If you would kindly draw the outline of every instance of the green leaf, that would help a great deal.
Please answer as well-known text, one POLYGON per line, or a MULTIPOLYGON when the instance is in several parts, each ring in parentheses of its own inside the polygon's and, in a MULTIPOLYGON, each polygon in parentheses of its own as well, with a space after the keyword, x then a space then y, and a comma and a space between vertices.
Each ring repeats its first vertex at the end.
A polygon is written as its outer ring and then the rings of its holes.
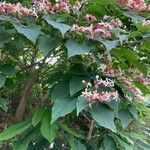
POLYGON ((106 14, 107 12, 105 7, 95 4, 91 5, 90 4, 87 8, 87 10, 88 12, 93 14, 94 12, 95 15, 102 16, 106 14))
POLYGON ((137 62, 133 65, 139 70, 139 71, 145 75, 149 74, 148 73, 148 70, 146 66, 146 64, 142 63, 139 62, 141 61, 137 62))
POLYGON ((51 144, 57 135, 58 127, 59 126, 55 123, 51 124, 51 112, 47 110, 44 114, 42 120, 41 131, 42 135, 46 138, 44 139, 47 139, 51 144))
POLYGON ((64 98, 62 98, 58 100, 54 102, 54 104, 52 110, 52 121, 51 121, 52 123, 60 117, 62 117, 72 112, 76 107, 76 99, 64 98))
POLYGON ((142 21, 146 19, 145 18, 137 14, 138 13, 131 11, 133 12, 129 11, 125 11, 127 12, 123 12, 124 15, 132 19, 133 22, 144 22, 142 21))
POLYGON ((129 110, 132 116, 136 119, 138 119, 138 114, 137 109, 136 111, 133 107, 129 107, 129 110))
POLYGON ((83 110, 88 107, 88 103, 87 98, 83 96, 79 96, 78 99, 77 104, 76 102, 77 111, 77 115, 79 115, 79 113, 83 110))
POLYGON ((4 74, 0 73, 0 88, 2 88, 5 83, 6 79, 6 76, 4 74))
POLYGON ((4 15, 0 15, 0 20, 2 21, 13 22, 18 21, 16 19, 10 16, 4 15))
POLYGON ((6 64, 2 66, 1 65, 0 71, 7 76, 14 76, 16 72, 16 69, 14 68, 15 67, 10 64, 6 64))
POLYGON ((4 45, 3 44, 7 43, 7 42, 11 41, 12 36, 11 35, 9 32, 4 30, 5 29, 0 29, 0 35, 3 35, 1 36, 0 37, 0 47, 4 45))
POLYGON ((140 91, 144 94, 150 94, 150 89, 142 84, 143 83, 135 82, 134 81, 134 85, 139 89, 140 89, 140 91))
POLYGON ((0 108, 6 112, 7 112, 8 108, 8 103, 5 99, 1 98, 0 99, 0 108))
POLYGON ((132 140, 127 136, 123 133, 119 132, 118 135, 118 136, 129 144, 134 145, 134 141, 132 140))
POLYGON ((132 32, 128 34, 128 38, 143 37, 141 36, 144 34, 139 31, 132 31, 132 32))
POLYGON ((64 72, 60 70, 56 70, 55 72, 51 73, 46 81, 48 83, 52 85, 55 83, 59 82, 61 80, 60 76, 63 76, 64 72))
POLYGON ((147 41, 142 42, 140 46, 141 49, 145 51, 150 52, 150 40, 145 40, 147 41))
POLYGON ((40 36, 38 40, 38 44, 37 45, 40 51, 41 50, 45 56, 51 51, 58 47, 59 46, 59 42, 58 39, 49 37, 47 36, 40 36))
POLYGON ((116 127, 114 123, 114 113, 107 105, 99 103, 97 104, 95 103, 92 107, 92 112, 91 110, 92 118, 101 126, 107 128, 114 132, 116 132, 116 127))
POLYGON ((136 64, 139 60, 139 58, 137 54, 138 53, 136 53, 132 50, 128 48, 117 48, 115 49, 114 49, 111 51, 113 55, 117 57, 121 63, 122 60, 123 61, 125 62, 126 60, 131 63, 135 65, 135 62, 136 64))
MULTIPOLYGON (((92 13, 90 14, 95 14, 97 16, 105 16, 103 15, 107 14, 107 9, 106 11, 107 6, 110 2, 109 0, 99 0, 101 1, 97 0, 89 0, 87 7, 87 12, 92 13)), ((111 5, 113 4, 111 0, 111 5)))
POLYGON ((27 38, 33 43, 35 44, 37 39, 40 34, 42 34, 42 33, 38 27, 34 25, 32 26, 24 26, 20 24, 14 23, 13 24, 13 25, 17 31, 21 34, 22 34, 27 38))
POLYGON ((86 150, 88 148, 84 147, 86 146, 81 143, 82 142, 77 141, 76 142, 76 150, 86 150))
POLYGON ((68 58, 69 58, 76 55, 87 54, 90 52, 91 48, 91 47, 87 45, 87 44, 83 42, 84 43, 80 43, 74 40, 70 39, 66 41, 68 42, 65 43, 66 48, 67 46, 68 52, 68 58))
POLYGON ((72 66, 70 68, 70 73, 74 75, 80 75, 83 76, 81 75, 86 76, 88 75, 88 72, 86 66, 80 63, 74 63, 76 64, 72 64, 72 66))
POLYGON ((84 80, 88 81, 91 79, 89 77, 85 76, 73 76, 70 81, 70 96, 72 96, 83 89, 84 88, 84 84, 81 82, 84 80))
POLYGON ((126 40, 128 36, 126 35, 119 35, 120 44, 122 45, 125 40, 126 40))
POLYGON ((133 144, 129 144, 127 141, 122 138, 118 137, 120 136, 114 135, 113 136, 113 137, 118 144, 125 150, 133 150, 133 144))
POLYGON ((80 142, 75 139, 71 134, 69 137, 69 143, 71 147, 71 149, 69 150, 86 150, 85 144, 84 146, 81 142, 80 142))
POLYGON ((63 123, 64 124, 61 123, 59 124, 61 128, 70 134, 77 138, 79 138, 83 139, 85 137, 83 135, 76 131, 72 128, 68 127, 67 125, 63 123))
POLYGON ((60 30, 60 31, 62 35, 63 38, 65 34, 65 33, 72 28, 70 27, 72 26, 70 26, 66 24, 55 21, 51 20, 50 19, 48 16, 45 16, 44 18, 47 22, 47 23, 51 25, 55 28, 59 30, 60 30))
POLYGON ((76 147, 75 138, 71 135, 70 134, 68 141, 69 139, 70 148, 71 146, 70 150, 77 150, 76 147))
POLYGON ((150 31, 150 27, 148 26, 144 26, 143 23, 136 23, 136 26, 138 30, 139 31, 143 33, 149 33, 150 31))
POLYGON ((32 139, 37 136, 38 131, 39 133, 39 128, 37 129, 32 129, 32 131, 28 133, 25 137, 18 141, 12 144, 14 145, 12 146, 13 148, 13 150, 27 150, 28 147, 32 139))
POLYGON ((43 107, 41 107, 37 109, 32 118, 32 125, 35 126, 41 121, 44 111, 45 113, 45 108, 43 107))
POLYGON ((65 80, 63 81, 61 81, 57 83, 54 87, 52 91, 51 96, 52 101, 56 101, 58 99, 65 98, 63 97, 68 97, 69 95, 69 81, 65 80))
POLYGON ((105 46, 107 51, 105 52, 109 53, 112 49, 116 48, 119 43, 119 40, 109 41, 111 40, 106 40, 101 38, 97 38, 96 40, 102 43, 103 45, 104 43, 104 47, 105 46))
POLYGON ((11 78, 7 78, 5 82, 5 86, 10 90, 14 90, 16 87, 13 79, 11 78))
POLYGON ((122 109, 118 112, 118 116, 121 121, 123 128, 127 127, 131 121, 132 117, 129 110, 127 109, 122 109))
POLYGON ((118 112, 119 106, 119 101, 110 101, 107 105, 115 111, 118 112))
POLYGON ((31 126, 31 124, 30 120, 27 120, 20 123, 16 123, 18 124, 13 125, 6 129, 1 133, 0 134, 0 141, 6 140, 11 138, 17 135, 18 134, 22 133, 23 132, 31 126))
POLYGON ((105 150, 117 150, 117 147, 115 142, 112 137, 108 136, 106 136, 103 141, 103 145, 105 150))

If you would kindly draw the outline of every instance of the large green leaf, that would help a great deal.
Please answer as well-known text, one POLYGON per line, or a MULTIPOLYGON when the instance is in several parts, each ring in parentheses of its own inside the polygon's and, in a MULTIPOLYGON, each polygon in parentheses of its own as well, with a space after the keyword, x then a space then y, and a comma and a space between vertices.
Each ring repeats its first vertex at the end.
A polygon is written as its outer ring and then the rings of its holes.
POLYGON ((13 68, 15 67, 10 64, 6 64, 0 67, 0 71, 7 76, 14 76, 16 72, 15 68, 13 68))
POLYGON ((132 117, 129 110, 127 109, 122 109, 118 112, 118 116, 121 121, 123 128, 127 127, 131 121, 132 117))
POLYGON ((33 43, 35 44, 39 35, 42 34, 42 33, 38 27, 34 25, 32 26, 25 26, 20 24, 14 23, 13 24, 14 26, 17 31, 21 34, 22 34, 27 38, 33 43))
POLYGON ((13 150, 27 150, 28 147, 32 139, 36 137, 39 132, 39 128, 34 128, 36 129, 32 129, 25 137, 18 141, 14 143, 12 147, 13 147, 13 150))
POLYGON ((20 123, 16 123, 18 124, 13 125, 6 129, 1 133, 0 134, 0 141, 6 140, 11 138, 17 135, 18 134, 22 133, 23 132, 31 126, 31 124, 30 120, 27 120, 20 123))
POLYGON ((96 40, 102 43, 106 48, 106 53, 109 53, 112 49, 116 48, 120 41, 118 40, 112 40, 114 41, 106 40, 101 38, 97 38, 96 40))
POLYGON ((55 21, 51 20, 50 19, 48 16, 45 16, 44 18, 47 22, 47 23, 51 25, 55 28, 59 30, 60 30, 61 33, 64 38, 65 33, 72 28, 70 27, 72 26, 70 26, 66 24, 55 21))
POLYGON ((114 113, 107 105, 99 103, 100 104, 96 104, 96 103, 92 106, 91 115, 92 113, 92 118, 101 126, 109 129, 114 132, 116 132, 116 127, 114 123, 114 113))
POLYGON ((5 99, 1 98, 0 99, 0 108, 6 112, 7 112, 8 108, 8 103, 5 99))
POLYGON ((81 82, 84 80, 89 81, 90 80, 89 77, 85 76, 73 76, 70 81, 70 96, 72 96, 83 89, 84 88, 84 84, 81 82))
POLYGON ((103 145, 105 149, 106 150, 117 150, 117 147, 115 142, 112 137, 108 136, 106 136, 103 141, 103 145))
POLYGON ((88 104, 87 97, 81 96, 79 96, 76 104, 77 110, 77 115, 79 115, 79 113, 83 110, 88 107, 88 104))
POLYGON ((53 38, 46 36, 42 35, 44 36, 40 36, 38 40, 38 45, 37 45, 40 50, 42 51, 45 56, 51 51, 59 46, 59 43, 58 39, 57 39, 53 37, 53 38))
POLYGON ((6 76, 4 74, 0 73, 0 88, 4 85, 6 80, 6 76))
POLYGON ((69 96, 69 81, 67 80, 63 80, 65 81, 61 81, 57 83, 54 87, 52 91, 51 96, 52 101, 57 101, 55 100, 59 99, 69 96))
POLYGON ((51 121, 52 123, 60 117, 62 117, 72 112, 76 107, 76 99, 64 98, 60 98, 62 99, 57 99, 59 100, 55 101, 52 109, 52 121, 51 121))
POLYGON ((44 137, 45 137, 51 144, 57 135, 58 127, 59 126, 55 123, 51 124, 51 111, 47 110, 44 114, 42 119, 41 132, 44 137))
POLYGON ((32 125, 35 126, 41 121, 44 111, 45 113, 45 108, 43 107, 41 107, 37 109, 34 114, 32 118, 32 125))
POLYGON ((65 43, 66 48, 67 46, 68 54, 68 58, 69 58, 76 55, 87 54, 90 52, 91 48, 91 47, 87 45, 87 44, 83 42, 84 43, 80 43, 74 40, 70 39, 66 41, 68 42, 65 43))

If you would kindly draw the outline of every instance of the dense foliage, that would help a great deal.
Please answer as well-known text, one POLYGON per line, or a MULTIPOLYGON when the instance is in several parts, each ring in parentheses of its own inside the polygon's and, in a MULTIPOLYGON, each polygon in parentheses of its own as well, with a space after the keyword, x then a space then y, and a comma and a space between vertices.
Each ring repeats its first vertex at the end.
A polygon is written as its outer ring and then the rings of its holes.
POLYGON ((147 115, 150 99, 150 12, 150 5, 148 1, 140 0, 81 0, 83 1, 65 0, 58 1, 52 0, 36 0, 32 3, 25 1, 21 1, 22 5, 19 3, 0 2, 0 122, 0 131, 0 141, 2 141, 2 149, 27 150, 49 149, 94 150, 136 150, 141 149, 146 150, 150 149, 149 133, 150 129, 147 127, 143 137, 142 130, 134 129, 130 124, 139 122, 143 125, 142 118, 147 115))

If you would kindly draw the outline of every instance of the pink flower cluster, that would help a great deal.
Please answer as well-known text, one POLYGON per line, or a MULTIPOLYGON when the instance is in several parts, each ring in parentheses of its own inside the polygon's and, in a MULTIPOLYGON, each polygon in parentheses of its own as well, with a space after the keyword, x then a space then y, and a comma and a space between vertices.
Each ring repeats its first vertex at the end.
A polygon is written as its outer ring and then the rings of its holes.
POLYGON ((111 80, 107 78, 105 79, 107 80, 104 80, 100 79, 98 75, 97 75, 95 80, 94 81, 94 86, 96 89, 100 88, 100 85, 104 85, 106 87, 113 87, 114 86, 114 82, 111 80))
POLYGON ((31 14, 32 12, 32 10, 22 6, 20 3, 14 4, 3 2, 1 3, 0 4, 0 13, 7 14, 16 14, 20 16, 23 16, 21 15, 26 16, 27 16, 31 14))
POLYGON ((81 2, 77 1, 76 0, 74 7, 73 5, 73 10, 78 11, 82 6, 81 2))
POLYGON ((138 101, 143 102, 146 100, 145 96, 143 96, 141 91, 136 87, 135 87, 131 81, 125 78, 121 77, 117 78, 124 84, 128 87, 128 88, 134 95, 138 101))
POLYGON ((122 74, 121 70, 118 70, 108 66, 104 64, 101 64, 101 67, 99 68, 102 73, 107 76, 113 77, 117 77, 122 76, 122 74))
POLYGON ((141 75, 137 77, 137 80, 141 83, 146 86, 150 86, 150 78, 149 77, 145 77, 142 75, 141 75))
POLYGON ((99 89, 102 87, 112 87, 114 86, 114 82, 113 81, 109 79, 103 80, 98 77, 100 76, 96 76, 96 80, 95 78, 93 86, 90 82, 86 82, 85 80, 82 81, 85 86, 85 90, 86 91, 82 92, 82 96, 88 97, 87 98, 87 99, 89 107, 91 107, 91 105, 95 102, 99 102, 103 103, 104 102, 108 102, 112 100, 117 100, 119 96, 118 92, 116 91, 109 92, 107 91, 103 91, 99 92, 99 89), (95 90, 90 90, 93 89, 95 90))
POLYGON ((143 0, 118 0, 119 3, 127 6, 131 9, 135 11, 150 11, 150 4, 148 4, 143 0))
POLYGON ((5 14, 10 14, 22 16, 26 16, 30 15, 39 16, 37 15, 44 12, 45 13, 51 14, 52 12, 52 14, 58 12, 70 12, 70 10, 74 10, 72 11, 78 10, 80 9, 82 5, 80 5, 82 4, 78 1, 77 0, 74 6, 72 6, 66 1, 68 0, 61 0, 56 3, 57 4, 52 5, 52 3, 47 0, 34 0, 33 6, 30 7, 32 8, 27 8, 22 6, 20 3, 14 4, 3 2, 1 3, 0 1, 0 13, 5 14))
POLYGON ((58 12, 67 11, 65 12, 69 11, 69 4, 65 1, 61 1, 57 3, 54 5, 50 4, 52 3, 47 0, 35 0, 34 3, 33 8, 34 10, 34 14, 38 14, 39 12, 50 13, 54 13, 60 11, 58 12))
POLYGON ((147 21, 143 21, 143 26, 145 26, 150 27, 150 20, 145 20, 147 21))
MULTIPOLYGON (((115 28, 118 28, 122 26, 122 22, 118 19, 112 19, 111 22, 107 23, 109 22, 102 22, 98 23, 95 25, 91 24, 90 26, 86 27, 80 26, 76 24, 74 24, 71 30, 71 31, 84 33, 90 35, 92 38, 102 36, 104 38, 108 39, 112 37, 112 35, 111 30, 115 28)), ((93 21, 95 21, 96 18, 95 17, 93 21)), ((94 17, 93 15, 92 17, 94 17)), ((89 15, 88 16, 89 18, 89 15)))
POLYGON ((96 21, 98 19, 96 17, 90 14, 86 14, 84 17, 87 22, 96 21))

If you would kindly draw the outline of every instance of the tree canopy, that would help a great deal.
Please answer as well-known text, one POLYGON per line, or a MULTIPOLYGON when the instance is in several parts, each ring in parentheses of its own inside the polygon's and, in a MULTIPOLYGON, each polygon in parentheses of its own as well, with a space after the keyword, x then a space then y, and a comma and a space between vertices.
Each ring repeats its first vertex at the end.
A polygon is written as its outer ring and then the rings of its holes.
MULTIPOLYGON (((84 0, 80 1, 70 0, 36 0, 32 2, 23 0, 19 3, 15 0, 14 1, 0 2, 0 116, 3 123, 0 123, 0 139, 3 149, 9 145, 9 149, 18 150, 65 149, 70 150, 128 150, 141 149, 146 150, 150 149, 149 136, 144 136, 140 130, 137 134, 136 130, 130 128, 131 124, 137 122, 143 123, 143 118, 149 113, 150 93, 150 6, 149 1, 139 0, 84 0)), ((146 134, 150 131, 149 127, 142 127, 147 129, 146 134)))

